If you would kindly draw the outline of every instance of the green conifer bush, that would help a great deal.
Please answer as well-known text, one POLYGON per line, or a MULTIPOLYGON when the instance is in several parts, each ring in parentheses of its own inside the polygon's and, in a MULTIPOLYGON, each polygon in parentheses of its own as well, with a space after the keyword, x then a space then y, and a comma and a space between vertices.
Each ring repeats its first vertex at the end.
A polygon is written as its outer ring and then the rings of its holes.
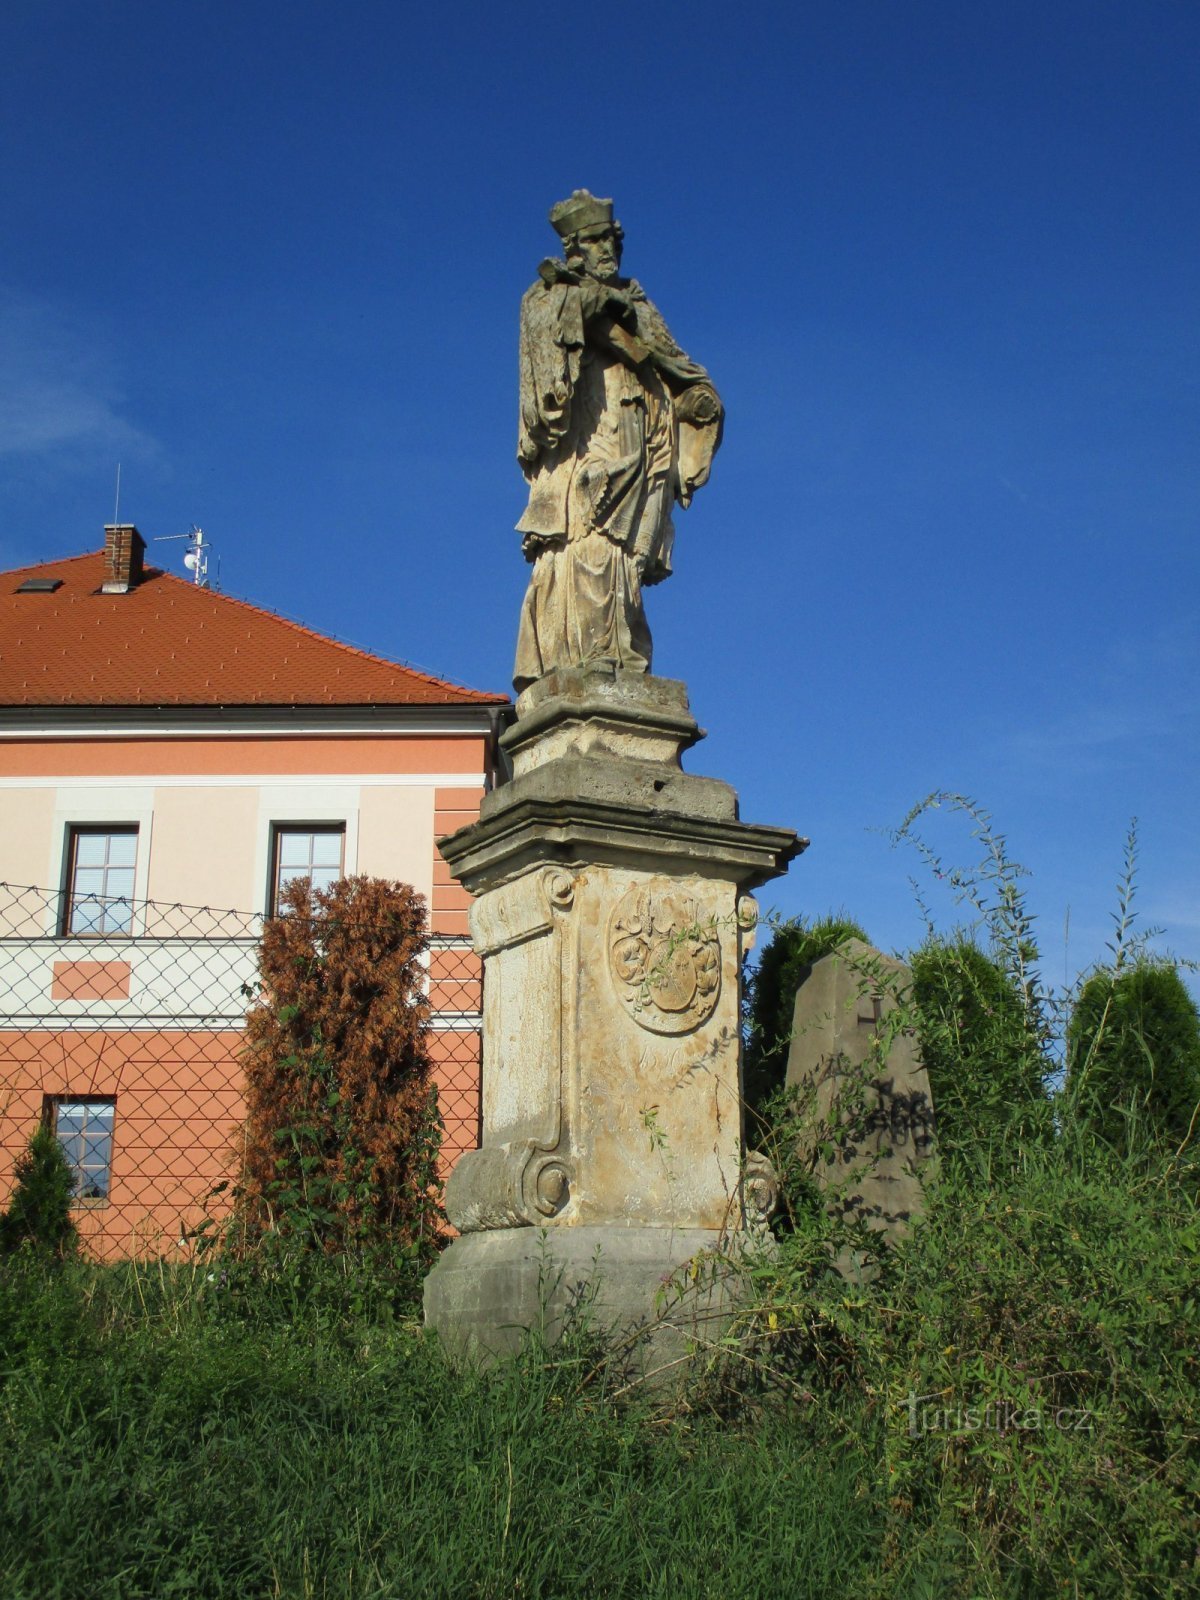
POLYGON ((1141 1123, 1147 1136, 1165 1138, 1177 1145, 1195 1135, 1200 1118, 1200 1014, 1174 963, 1141 956, 1132 965, 1096 971, 1081 988, 1068 1028, 1068 1088, 1076 1099, 1079 1115, 1097 1135, 1122 1152, 1131 1146, 1131 1122, 1141 1123))
POLYGON ((15 1182, 7 1210, 0 1218, 0 1254, 11 1255, 20 1250, 27 1250, 47 1259, 61 1259, 76 1252, 79 1236, 71 1212, 74 1178, 59 1141, 49 1127, 40 1124, 14 1167, 15 1182))
POLYGON ((964 935, 932 936, 908 958, 912 973, 912 1009, 934 1102, 940 1150, 963 1150, 1002 1133, 1026 1131, 1046 1104, 1045 1082, 1050 1065, 1029 1019, 1018 982, 1003 964, 964 935))

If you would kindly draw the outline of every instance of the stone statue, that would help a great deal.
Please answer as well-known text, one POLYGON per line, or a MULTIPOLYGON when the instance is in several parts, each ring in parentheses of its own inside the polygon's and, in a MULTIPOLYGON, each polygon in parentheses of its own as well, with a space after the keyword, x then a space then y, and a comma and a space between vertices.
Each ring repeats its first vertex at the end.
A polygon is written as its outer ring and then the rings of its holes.
POLYGON ((656 308, 635 280, 619 276, 623 234, 611 202, 579 189, 550 211, 550 222, 564 242, 566 260, 547 258, 522 302, 520 328, 520 428, 518 456, 530 487, 529 503, 517 527, 533 571, 521 613, 514 679, 518 692, 557 668, 604 662, 641 674, 650 671, 651 641, 642 603, 642 589, 670 575, 674 502, 686 507, 707 478, 722 435, 723 407, 706 371, 680 351, 656 308))
POLYGON ((591 1334, 613 1332, 613 1370, 669 1383, 692 1347, 711 1352, 743 1287, 743 1260, 759 1248, 777 1183, 763 1155, 745 1150, 740 1102, 740 974, 758 916, 749 891, 779 875, 806 844, 791 830, 743 822, 732 786, 682 769, 681 754, 702 738, 681 681, 652 675, 641 588, 670 574, 672 511, 706 481, 721 436, 722 408, 705 371, 680 351, 637 284, 620 276, 621 236, 610 202, 580 190, 550 211, 566 259, 545 261, 521 305, 521 459, 531 490, 520 528, 534 570, 523 607, 516 665, 516 718, 499 739, 511 775, 482 798, 478 820, 437 842, 450 876, 471 895, 470 936, 482 968, 481 1148, 462 1155, 448 1181, 444 1206, 458 1234, 424 1282, 425 1319, 455 1358, 470 1362, 517 1350, 524 1328, 551 1342, 585 1312, 591 1334))

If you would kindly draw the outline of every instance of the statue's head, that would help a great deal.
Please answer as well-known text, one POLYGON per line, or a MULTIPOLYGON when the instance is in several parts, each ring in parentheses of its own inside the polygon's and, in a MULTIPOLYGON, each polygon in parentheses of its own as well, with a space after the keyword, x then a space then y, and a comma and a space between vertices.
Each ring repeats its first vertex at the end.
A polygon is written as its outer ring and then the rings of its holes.
POLYGON ((568 199, 558 202, 550 211, 549 220, 562 239, 569 266, 605 281, 619 276, 624 234, 620 223, 613 219, 613 200, 597 198, 584 188, 573 192, 568 199))

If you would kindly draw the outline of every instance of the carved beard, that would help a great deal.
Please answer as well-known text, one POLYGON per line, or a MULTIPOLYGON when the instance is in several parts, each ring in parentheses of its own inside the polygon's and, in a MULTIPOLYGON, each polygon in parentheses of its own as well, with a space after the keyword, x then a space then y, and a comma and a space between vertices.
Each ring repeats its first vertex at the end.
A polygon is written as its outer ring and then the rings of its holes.
POLYGON ((581 251, 568 251, 568 265, 572 270, 591 277, 600 282, 608 284, 621 283, 619 252, 614 252, 615 265, 610 272, 602 273, 592 270, 581 251))

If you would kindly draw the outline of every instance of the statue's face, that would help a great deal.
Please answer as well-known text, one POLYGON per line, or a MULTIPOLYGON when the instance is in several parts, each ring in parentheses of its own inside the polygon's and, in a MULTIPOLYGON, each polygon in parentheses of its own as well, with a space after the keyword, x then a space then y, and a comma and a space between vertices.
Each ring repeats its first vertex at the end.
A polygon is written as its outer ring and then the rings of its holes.
POLYGON ((584 269, 588 274, 603 281, 611 280, 618 275, 621 257, 621 242, 613 226, 607 223, 582 230, 578 236, 578 249, 584 269))

